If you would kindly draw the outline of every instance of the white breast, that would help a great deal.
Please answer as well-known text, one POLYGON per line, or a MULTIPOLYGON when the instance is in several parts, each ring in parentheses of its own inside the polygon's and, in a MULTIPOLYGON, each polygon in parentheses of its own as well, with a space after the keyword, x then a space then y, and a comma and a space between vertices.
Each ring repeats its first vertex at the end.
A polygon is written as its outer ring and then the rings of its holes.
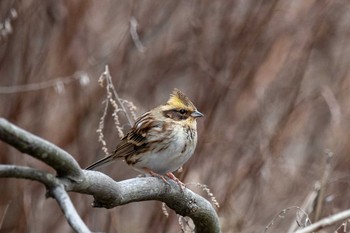
MULTIPOLYGON (((155 147, 154 152, 147 152, 142 155, 136 164, 134 164, 135 169, 141 171, 145 168, 152 170, 152 171, 162 175, 166 174, 166 173, 175 171, 181 167, 192 155, 195 149, 197 141, 197 135, 196 130, 190 131, 186 129, 180 125, 176 124, 172 132, 173 138, 167 143, 168 147, 164 147, 164 144, 162 148, 158 141, 158 146, 155 147), (193 135, 188 135, 191 133, 193 135)), ((155 141, 160 140, 159 136, 155 141)))

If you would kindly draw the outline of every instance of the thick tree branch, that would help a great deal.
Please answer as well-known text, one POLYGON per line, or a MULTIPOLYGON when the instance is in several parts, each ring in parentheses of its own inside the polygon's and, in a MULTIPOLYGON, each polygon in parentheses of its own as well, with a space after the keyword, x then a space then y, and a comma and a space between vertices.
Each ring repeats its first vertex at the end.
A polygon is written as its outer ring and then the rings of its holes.
POLYGON ((133 202, 152 200, 158 200, 165 203, 178 214, 190 217, 193 221, 196 227, 196 232, 209 233, 216 233, 220 232, 220 226, 216 212, 211 204, 207 200, 188 189, 182 190, 176 182, 169 180, 169 184, 167 184, 162 180, 155 177, 135 178, 118 182, 116 182, 109 177, 102 173, 94 171, 84 171, 86 178, 82 183, 71 183, 71 186, 67 188, 73 191, 89 194, 94 196, 95 199, 94 206, 97 207, 111 208, 133 202))
POLYGON ((24 153, 26 153, 44 162, 54 168, 57 172, 59 176, 65 176, 73 180, 78 181, 82 180, 82 175, 81 170, 78 164, 70 154, 49 142, 34 135, 10 123, 6 120, 0 117, 0 139, 24 153))
POLYGON ((58 202, 68 221, 76 232, 89 232, 87 228, 80 219, 70 201, 66 191, 77 192, 85 194, 93 195, 95 199, 94 204, 95 207, 111 208, 133 202, 152 200, 158 200, 165 203, 179 214, 183 216, 189 216, 193 221, 195 225, 195 231, 203 233, 221 233, 218 217, 213 207, 207 200, 187 189, 183 190, 174 182, 170 180, 168 185, 160 179, 152 177, 140 178, 136 178, 117 182, 102 173, 94 171, 84 171, 80 169, 76 161, 66 152, 56 146, 17 127, 5 120, 0 118, 0 139, 15 147, 19 150, 43 161, 56 169, 59 176, 57 177, 52 174, 41 171, 37 169, 8 165, 0 165, 0 177, 10 177, 36 180, 42 183, 48 188, 49 192, 58 202))

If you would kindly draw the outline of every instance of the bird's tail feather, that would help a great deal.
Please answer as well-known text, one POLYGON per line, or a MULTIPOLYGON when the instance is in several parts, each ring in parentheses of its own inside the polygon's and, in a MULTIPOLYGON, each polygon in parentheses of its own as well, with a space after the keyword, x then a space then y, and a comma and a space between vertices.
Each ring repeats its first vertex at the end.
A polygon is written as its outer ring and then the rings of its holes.
POLYGON ((94 170, 95 168, 104 166, 109 164, 113 161, 114 157, 113 155, 110 155, 106 157, 99 160, 85 168, 85 170, 94 170))

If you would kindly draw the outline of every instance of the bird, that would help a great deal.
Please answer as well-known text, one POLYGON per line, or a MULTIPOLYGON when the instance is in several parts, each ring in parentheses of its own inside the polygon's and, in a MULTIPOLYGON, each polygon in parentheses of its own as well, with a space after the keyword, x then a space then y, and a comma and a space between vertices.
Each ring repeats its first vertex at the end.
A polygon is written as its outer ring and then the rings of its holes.
POLYGON ((101 159, 87 167, 86 170, 93 170, 97 168, 114 162, 117 160, 123 160, 134 169, 141 173, 161 178, 164 182, 168 183, 167 178, 173 180, 182 187, 186 186, 172 173, 182 167, 194 153, 197 143, 197 123, 196 119, 204 116, 184 93, 175 88, 166 103, 159 106, 145 113, 139 117, 131 128, 120 141, 113 153, 101 159))

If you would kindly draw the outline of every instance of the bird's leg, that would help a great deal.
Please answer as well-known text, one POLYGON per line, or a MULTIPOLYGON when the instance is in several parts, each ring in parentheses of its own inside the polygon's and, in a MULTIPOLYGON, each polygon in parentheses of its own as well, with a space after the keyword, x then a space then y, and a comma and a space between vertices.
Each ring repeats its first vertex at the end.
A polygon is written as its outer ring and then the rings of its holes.
POLYGON ((146 168, 143 168, 144 170, 145 171, 151 175, 151 176, 160 178, 161 179, 167 184, 169 184, 169 183, 166 178, 167 176, 170 179, 175 181, 180 187, 182 191, 184 190, 185 186, 185 184, 178 179, 174 174, 170 172, 168 173, 166 173, 166 177, 163 175, 161 175, 155 172, 150 169, 146 168))
POLYGON ((150 169, 146 168, 143 168, 146 172, 150 174, 151 176, 160 178, 161 179, 166 183, 169 184, 169 183, 164 176, 154 172, 150 169))
POLYGON ((168 172, 170 173, 166 173, 166 176, 175 181, 180 187, 182 191, 184 190, 185 186, 185 184, 178 179, 172 172, 168 172))

